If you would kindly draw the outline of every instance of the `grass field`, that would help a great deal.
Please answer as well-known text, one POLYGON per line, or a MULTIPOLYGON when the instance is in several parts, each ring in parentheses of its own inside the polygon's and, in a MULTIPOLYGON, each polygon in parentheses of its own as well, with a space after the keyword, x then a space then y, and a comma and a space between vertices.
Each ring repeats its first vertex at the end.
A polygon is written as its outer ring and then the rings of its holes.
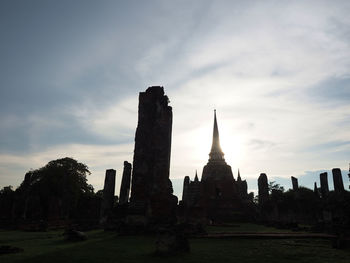
MULTIPOLYGON (((0 263, 13 262, 44 262, 48 263, 63 262, 101 262, 105 263, 112 262, 162 262, 167 261, 167 263, 176 262, 247 262, 330 262, 350 262, 350 250, 340 250, 332 249, 329 240, 307 239, 196 239, 190 239, 191 253, 166 257, 157 257, 153 255, 155 247, 155 238, 138 236, 118 236, 112 232, 105 232, 101 230, 87 232, 88 240, 81 242, 64 242, 62 235, 63 231, 39 232, 0 231, 0 245, 9 245, 23 248, 24 252, 0 256, 0 263)), ((254 225, 242 225, 242 227, 233 227, 239 232, 245 232, 244 229, 255 229, 263 231, 272 230, 254 225)))
POLYGON ((218 233, 222 232, 239 233, 245 232, 246 233, 276 233, 283 232, 287 233, 289 232, 293 232, 292 230, 288 229, 279 229, 272 227, 268 227, 266 226, 249 223, 237 223, 239 224, 234 224, 227 226, 207 226, 205 230, 209 233, 218 233))

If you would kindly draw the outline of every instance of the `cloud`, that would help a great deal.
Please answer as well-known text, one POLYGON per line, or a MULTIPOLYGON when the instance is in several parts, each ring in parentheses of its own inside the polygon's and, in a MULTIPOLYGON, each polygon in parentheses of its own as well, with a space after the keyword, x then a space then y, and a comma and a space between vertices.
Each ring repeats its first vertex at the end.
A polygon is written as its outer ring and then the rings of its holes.
POLYGON ((137 96, 136 94, 132 97, 123 99, 123 100, 112 105, 107 105, 107 107, 90 107, 90 103, 84 105, 74 106, 69 110, 83 129, 87 130, 95 136, 101 136, 101 137, 116 141, 133 141, 135 130, 137 123, 137 113, 138 107, 137 96))
MULTIPOLYGON (((255 189, 256 178, 262 172, 277 178, 288 178, 292 175, 302 175, 307 171, 344 167, 349 155, 348 138, 350 107, 347 102, 349 97, 350 21, 348 14, 350 5, 347 1, 307 1, 290 3, 271 1, 211 1, 175 2, 152 1, 148 3, 84 3, 47 5, 36 8, 29 6, 20 10, 11 7, 1 21, 0 26, 6 34, 1 39, 5 47, 1 52, 9 63, 0 62, 0 67, 4 76, 0 81, 0 141, 2 160, 0 164, 1 174, 7 174, 0 183, 20 181, 24 172, 32 166, 38 168, 62 152, 88 164, 96 174, 103 175, 105 169, 115 167, 120 170, 124 158, 131 161, 133 141, 137 122, 137 94, 152 85, 162 85, 170 99, 174 114, 171 168, 171 178, 180 182, 185 175, 193 176, 196 169, 200 173, 207 161, 211 143, 213 116, 213 109, 217 109, 221 143, 227 161, 235 172, 240 167, 242 177, 249 180, 249 189, 255 189), (118 153, 129 146, 128 154, 118 153)), ((91 180, 99 189, 103 180, 92 175, 91 180)))
POLYGON ((324 106, 331 107, 340 107, 346 105, 350 99, 350 77, 331 77, 313 86, 309 91, 310 99, 316 101, 324 106))

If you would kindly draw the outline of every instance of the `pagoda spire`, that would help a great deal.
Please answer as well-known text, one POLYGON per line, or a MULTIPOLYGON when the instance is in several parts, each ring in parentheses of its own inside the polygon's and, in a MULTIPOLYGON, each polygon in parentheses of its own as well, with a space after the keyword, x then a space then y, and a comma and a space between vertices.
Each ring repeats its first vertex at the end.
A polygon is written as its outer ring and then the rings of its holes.
POLYGON ((209 161, 225 161, 224 158, 224 154, 221 149, 219 135, 218 127, 217 122, 216 114, 216 110, 214 110, 214 118, 213 137, 211 150, 209 154, 209 161))
POLYGON ((197 171, 196 169, 195 177, 194 181, 197 182, 199 181, 197 173, 197 171))

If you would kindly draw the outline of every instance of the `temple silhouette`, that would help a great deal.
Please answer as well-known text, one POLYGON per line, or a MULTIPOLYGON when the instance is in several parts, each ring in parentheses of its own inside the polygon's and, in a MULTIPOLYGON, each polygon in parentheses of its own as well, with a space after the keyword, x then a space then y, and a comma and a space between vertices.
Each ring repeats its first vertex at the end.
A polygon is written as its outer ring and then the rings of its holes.
MULTIPOLYGON (((298 185, 298 178, 291 177, 293 188, 285 193, 283 187, 268 181, 266 173, 261 173, 258 179, 258 196, 254 199, 254 193, 247 194, 248 186, 246 180, 242 180, 239 170, 235 180, 230 165, 226 163, 220 143, 219 129, 217 115, 214 109, 214 117, 212 141, 208 162, 204 165, 200 180, 197 171, 192 182, 188 176, 184 176, 182 200, 178 202, 177 197, 173 195, 173 188, 169 177, 172 129, 172 109, 169 105, 169 100, 161 86, 153 86, 139 94, 138 123, 136 131, 132 174, 130 165, 124 167, 123 177, 120 191, 123 201, 107 213, 108 217, 103 223, 106 228, 114 228, 123 233, 153 232, 166 226, 176 226, 180 223, 186 223, 188 233, 199 233, 198 225, 217 224, 222 224, 239 221, 271 224, 281 227, 294 228, 300 224, 308 224, 323 230, 333 226, 338 222, 345 229, 349 230, 349 216, 347 212, 350 197, 349 192, 344 189, 340 168, 336 168, 332 170, 335 189, 329 192, 327 173, 320 173, 321 187, 313 190, 298 185), (131 181, 131 196, 128 202, 125 194, 130 188, 131 181)), ((102 203, 111 199, 105 198, 102 203)), ((106 191, 110 188, 105 184, 106 191)))
POLYGON ((223 152, 220 145, 220 141, 218 125, 217 121, 216 110, 214 110, 214 119, 212 143, 208 163, 204 166, 201 179, 199 182, 197 171, 193 182, 187 175, 184 179, 182 205, 184 210, 184 214, 186 218, 198 219, 199 215, 212 222, 220 222, 246 218, 248 215, 244 213, 249 210, 248 208, 252 206, 253 199, 249 197, 247 191, 247 184, 246 180, 242 180, 238 170, 237 180, 234 178, 231 167, 226 163, 223 152))
POLYGON ((300 186, 296 177, 291 177, 292 189, 286 191, 277 184, 269 181, 266 173, 261 173, 257 180, 258 188, 258 196, 247 192, 248 186, 246 180, 242 180, 239 169, 235 180, 230 165, 226 163, 220 141, 218 119, 214 109, 212 144, 209 154, 208 162, 204 165, 201 176, 196 171, 193 182, 188 175, 184 177, 182 199, 180 203, 174 194, 170 174, 170 168, 172 137, 172 108, 162 86, 153 86, 139 93, 138 122, 136 130, 133 162, 124 161, 119 198, 115 195, 116 170, 107 168, 104 183, 104 189, 95 193, 92 186, 88 184, 85 175, 89 173, 87 166, 69 157, 52 161, 42 168, 27 172, 21 185, 14 191, 9 187, 5 187, 0 193, 0 224, 12 228, 31 230, 42 230, 52 227, 74 225, 81 229, 90 229, 98 227, 124 234, 158 233, 166 228, 176 240, 183 240, 179 234, 203 234, 204 226, 237 222, 253 222, 288 228, 297 229, 300 224, 312 226, 312 231, 350 234, 350 217, 349 212, 350 194, 344 187, 342 172, 339 168, 332 169, 334 190, 329 189, 327 171, 319 175, 320 187, 316 182, 313 190, 300 186))

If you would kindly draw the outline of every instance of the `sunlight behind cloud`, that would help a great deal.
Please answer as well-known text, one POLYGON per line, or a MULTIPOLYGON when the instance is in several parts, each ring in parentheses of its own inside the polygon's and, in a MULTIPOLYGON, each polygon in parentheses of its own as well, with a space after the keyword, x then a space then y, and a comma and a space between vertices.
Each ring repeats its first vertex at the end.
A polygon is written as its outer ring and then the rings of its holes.
MULTIPOLYGON (((14 26, 13 30, 3 30, 1 55, 5 58, 2 67, 4 77, 0 79, 2 89, 0 123, 1 146, 0 177, 1 185, 18 185, 27 169, 40 167, 50 160, 68 155, 88 164, 93 172, 91 182, 98 190, 102 186, 105 168, 117 168, 117 178, 124 160, 132 161, 132 152, 137 121, 138 93, 153 85, 162 85, 173 109, 173 128, 170 178, 181 180, 187 175, 193 177, 197 168, 199 175, 207 162, 212 140, 213 110, 217 109, 220 138, 226 161, 232 167, 235 178, 239 167, 243 179, 248 178, 253 185, 248 188, 256 190, 256 179, 262 171, 272 178, 286 178, 305 175, 305 171, 318 171, 335 167, 347 169, 350 122, 349 118, 350 34, 349 3, 345 1, 304 1, 296 2, 256 1, 210 1, 151 2, 139 3, 137 8, 131 3, 86 4, 86 13, 65 10, 70 19, 64 22, 53 8, 43 14, 39 10, 26 11, 28 23, 14 26), (39 30, 33 26, 39 21, 46 21, 48 13, 53 16, 49 24, 43 23, 39 30), (33 36, 28 40, 27 31, 33 36)), ((4 16, 0 27, 14 19, 4 16)), ((17 20, 23 14, 15 13, 17 20)))

